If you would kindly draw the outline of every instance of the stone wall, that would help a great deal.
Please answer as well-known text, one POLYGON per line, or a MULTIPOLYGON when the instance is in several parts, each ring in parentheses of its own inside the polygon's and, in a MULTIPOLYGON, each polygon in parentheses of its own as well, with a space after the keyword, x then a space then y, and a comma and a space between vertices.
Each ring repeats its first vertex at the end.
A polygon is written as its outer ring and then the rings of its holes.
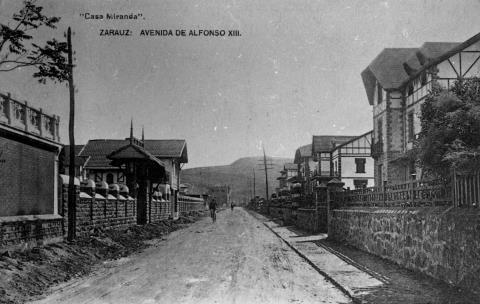
POLYGON ((299 228, 313 233, 322 232, 327 232, 327 217, 326 208, 319 208, 318 212, 318 216, 317 220, 316 218, 317 213, 316 213, 315 209, 304 209, 300 208, 295 211, 296 217, 294 221, 295 226, 299 227, 299 228))
POLYGON ((270 206, 269 209, 270 214, 269 212, 270 217, 282 220, 283 221, 283 225, 293 225, 295 222, 296 217, 295 212, 291 207, 270 206))
POLYGON ((353 246, 392 261, 400 265, 413 270, 419 271, 448 283, 480 293, 480 209, 437 207, 413 208, 385 208, 351 207, 349 208, 333 210, 332 215, 329 238, 339 241, 344 241, 353 246))
POLYGON ((180 214, 185 215, 189 214, 193 212, 199 212, 205 210, 205 207, 204 202, 189 202, 179 201, 179 208, 180 214))
POLYGON ((58 215, 29 215, 27 216, 18 216, 0 217, 0 251, 30 248, 37 246, 61 241, 63 240, 62 221, 62 217, 58 215))
POLYGON ((148 222, 156 222, 162 220, 167 219, 172 216, 172 203, 168 201, 164 201, 154 200, 148 203, 148 222))
MULTIPOLYGON (((88 193, 80 192, 80 187, 75 184, 76 194, 76 232, 78 236, 87 235, 96 228, 106 229, 123 228, 136 224, 137 220, 136 209, 136 201, 129 198, 127 199, 122 196, 102 195, 91 192, 88 193)), ((63 217, 63 228, 65 237, 68 232, 68 183, 64 182, 60 189, 60 213, 63 217)))

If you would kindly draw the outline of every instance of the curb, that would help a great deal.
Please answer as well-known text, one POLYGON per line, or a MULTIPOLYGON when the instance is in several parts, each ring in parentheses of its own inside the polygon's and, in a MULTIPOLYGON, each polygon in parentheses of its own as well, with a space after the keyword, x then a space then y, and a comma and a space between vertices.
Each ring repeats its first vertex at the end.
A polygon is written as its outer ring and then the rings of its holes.
MULTIPOLYGON (((331 283, 340 290, 353 301, 353 303, 358 304, 365 303, 357 297, 355 297, 353 293, 349 288, 342 285, 327 273, 322 270, 316 265, 311 261, 302 253, 292 245, 264 222, 261 223, 266 227, 293 250, 293 251, 303 259, 311 266, 320 274, 331 283)), ((254 216, 256 220, 260 221, 259 219, 254 216)))

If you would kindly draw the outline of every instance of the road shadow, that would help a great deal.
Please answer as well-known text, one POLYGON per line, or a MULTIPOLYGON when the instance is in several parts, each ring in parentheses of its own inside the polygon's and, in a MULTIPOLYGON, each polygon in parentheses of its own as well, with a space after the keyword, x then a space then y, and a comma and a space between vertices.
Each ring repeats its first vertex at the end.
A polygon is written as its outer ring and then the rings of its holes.
POLYGON ((468 291, 453 287, 445 283, 418 272, 412 271, 404 268, 392 262, 362 251, 343 243, 340 243, 325 239, 314 242, 318 245, 322 247, 334 254, 346 262, 365 272, 385 283, 381 286, 355 292, 362 294, 358 297, 366 303, 385 304, 415 303, 416 304, 469 304, 480 303, 479 296, 468 291))

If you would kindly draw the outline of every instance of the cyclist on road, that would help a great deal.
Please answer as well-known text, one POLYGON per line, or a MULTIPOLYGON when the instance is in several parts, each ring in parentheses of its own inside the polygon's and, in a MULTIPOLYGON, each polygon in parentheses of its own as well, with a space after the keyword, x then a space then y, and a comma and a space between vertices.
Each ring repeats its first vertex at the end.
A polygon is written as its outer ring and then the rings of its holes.
POLYGON ((216 212, 217 204, 215 198, 213 198, 210 203, 209 205, 210 213, 211 217, 213 222, 216 222, 216 212))

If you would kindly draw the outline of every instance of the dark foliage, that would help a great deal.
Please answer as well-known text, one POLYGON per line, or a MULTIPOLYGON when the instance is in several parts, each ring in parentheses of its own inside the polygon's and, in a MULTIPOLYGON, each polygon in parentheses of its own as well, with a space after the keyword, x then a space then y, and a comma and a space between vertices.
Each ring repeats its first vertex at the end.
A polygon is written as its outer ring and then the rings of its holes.
POLYGON ((66 58, 67 56, 67 46, 66 42, 60 42, 54 39, 47 41, 44 46, 40 46, 32 42, 33 39, 32 32, 40 28, 50 28, 54 29, 61 18, 55 17, 48 17, 43 14, 43 7, 36 5, 36 0, 25 0, 23 6, 19 12, 13 14, 12 19, 12 25, 0 23, 0 72, 8 72, 23 67, 29 67, 33 66, 38 69, 33 75, 41 83, 45 83, 47 79, 57 82, 66 82, 69 71, 66 58))
POLYGON ((415 154, 419 163, 426 172, 438 176, 447 176, 453 169, 464 172, 477 168, 480 163, 480 78, 458 80, 449 90, 438 87, 433 88, 422 107, 421 125, 422 129, 419 138, 416 143, 415 154))

